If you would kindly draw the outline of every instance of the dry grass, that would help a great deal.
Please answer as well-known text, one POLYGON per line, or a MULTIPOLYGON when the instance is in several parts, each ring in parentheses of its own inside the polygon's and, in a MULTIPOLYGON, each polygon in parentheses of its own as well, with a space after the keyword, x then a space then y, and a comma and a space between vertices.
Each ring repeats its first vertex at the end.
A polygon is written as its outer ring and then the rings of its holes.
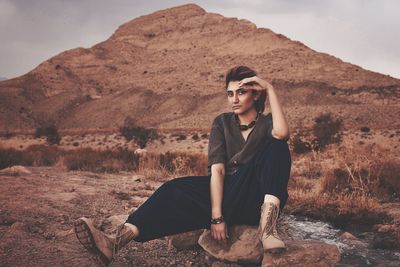
POLYGON ((167 180, 173 176, 200 175, 206 175, 207 165, 207 156, 200 153, 195 154, 182 152, 160 154, 150 153, 140 156, 127 149, 109 150, 96 150, 89 148, 82 148, 74 150, 65 150, 61 149, 56 146, 40 145, 33 145, 24 150, 9 149, 0 148, 0 169, 15 165, 34 166, 50 166, 55 165, 66 168, 68 170, 77 170, 97 172, 107 172, 134 171, 143 175, 151 179, 162 180, 167 180))
POLYGON ((134 152, 122 149, 114 151, 102 151, 96 150, 89 148, 83 148, 76 150, 64 151, 64 156, 60 159, 61 165, 65 166, 69 170, 79 170, 97 172, 108 172, 131 171, 138 169, 139 156, 134 154, 134 152))
POLYGON ((371 226, 377 223, 381 223, 390 219, 380 210, 380 201, 398 201, 400 189, 400 168, 399 161, 381 148, 376 146, 359 147, 355 146, 347 146, 345 147, 332 147, 325 153, 314 153, 297 159, 297 164, 293 171, 289 185, 289 193, 290 197, 286 209, 291 213, 304 215, 332 222, 339 227, 345 227, 353 224, 371 226), (315 172, 320 172, 321 176, 318 180, 309 178, 315 178, 315 172))
POLYGON ((392 156, 386 151, 369 146, 364 149, 359 147, 352 147, 334 154, 334 160, 338 166, 324 170, 320 185, 320 191, 324 193, 337 194, 349 194, 368 197, 375 197, 385 201, 395 200, 399 197, 400 187, 400 161, 392 156))
POLYGON ((8 167, 15 165, 34 166, 49 166, 54 165, 57 161, 61 153, 57 147, 42 145, 33 145, 22 151, 11 148, 0 148, 0 169, 8 167))
POLYGON ((144 175, 148 178, 160 181, 164 181, 168 180, 172 177, 198 175, 206 175, 207 165, 207 156, 201 153, 169 152, 163 154, 148 153, 148 154, 140 158, 139 168, 137 172, 144 175))

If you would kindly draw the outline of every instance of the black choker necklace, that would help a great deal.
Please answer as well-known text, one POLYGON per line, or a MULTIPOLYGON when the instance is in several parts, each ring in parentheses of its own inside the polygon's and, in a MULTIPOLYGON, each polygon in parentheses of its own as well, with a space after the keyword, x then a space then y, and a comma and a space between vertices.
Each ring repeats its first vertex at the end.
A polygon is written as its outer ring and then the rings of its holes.
POLYGON ((257 113, 257 115, 255 119, 247 125, 243 124, 244 125, 240 124, 240 123, 237 115, 235 113, 235 118, 238 125, 241 131, 244 131, 249 129, 253 127, 254 127, 255 124, 259 116, 259 113, 257 113))

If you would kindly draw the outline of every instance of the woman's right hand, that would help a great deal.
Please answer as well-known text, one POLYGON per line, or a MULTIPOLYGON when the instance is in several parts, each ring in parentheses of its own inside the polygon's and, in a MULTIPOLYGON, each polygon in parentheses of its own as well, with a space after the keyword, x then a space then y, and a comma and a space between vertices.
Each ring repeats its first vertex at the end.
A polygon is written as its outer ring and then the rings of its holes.
POLYGON ((225 222, 222 222, 218 224, 211 224, 210 231, 211 229, 211 234, 214 239, 218 241, 222 241, 227 242, 227 240, 229 237, 228 232, 228 228, 225 222))

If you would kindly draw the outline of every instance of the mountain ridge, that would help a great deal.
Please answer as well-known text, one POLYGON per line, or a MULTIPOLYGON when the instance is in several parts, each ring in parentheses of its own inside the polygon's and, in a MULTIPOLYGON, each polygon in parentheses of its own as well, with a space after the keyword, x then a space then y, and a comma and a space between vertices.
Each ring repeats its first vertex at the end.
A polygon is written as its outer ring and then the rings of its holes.
POLYGON ((140 125, 162 128, 184 128, 201 127, 208 130, 212 119, 216 114, 229 110, 224 92, 224 75, 227 69, 240 63, 255 68, 261 77, 270 80, 276 88, 289 120, 297 127, 307 127, 311 125, 314 117, 323 111, 329 111, 345 119, 346 128, 354 128, 372 121, 366 117, 372 112, 380 114, 371 123, 379 128, 390 127, 392 118, 387 115, 395 104, 394 114, 398 113, 396 102, 389 100, 399 98, 400 79, 369 71, 325 53, 320 53, 299 42, 264 28, 257 28, 255 24, 243 19, 227 18, 219 14, 207 12, 193 3, 162 10, 135 18, 121 25, 108 39, 89 48, 76 48, 65 51, 43 62, 26 74, 16 78, 0 82, 0 128, 30 128, 52 122, 63 128, 107 128, 120 126, 127 116, 133 117, 140 125), (351 116, 360 117, 357 123, 350 121, 351 116))

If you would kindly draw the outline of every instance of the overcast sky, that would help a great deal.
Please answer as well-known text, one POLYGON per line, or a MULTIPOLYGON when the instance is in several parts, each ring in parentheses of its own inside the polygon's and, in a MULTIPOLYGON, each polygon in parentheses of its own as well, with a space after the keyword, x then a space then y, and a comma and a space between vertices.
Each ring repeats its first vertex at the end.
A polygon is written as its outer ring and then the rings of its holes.
MULTIPOLYGON (((400 78, 400 1, 396 0, 229 0, 192 1, 209 12, 218 13, 228 17, 243 18, 253 22, 259 27, 269 28, 294 40, 300 41, 314 50, 331 54, 347 62, 353 63, 367 69, 400 78)), ((136 17, 148 14, 158 10, 189 3, 185 1, 119 0, 0 0, 0 77, 12 78, 27 73, 43 61, 65 50, 77 47, 89 47, 108 38, 120 25, 136 17)))

